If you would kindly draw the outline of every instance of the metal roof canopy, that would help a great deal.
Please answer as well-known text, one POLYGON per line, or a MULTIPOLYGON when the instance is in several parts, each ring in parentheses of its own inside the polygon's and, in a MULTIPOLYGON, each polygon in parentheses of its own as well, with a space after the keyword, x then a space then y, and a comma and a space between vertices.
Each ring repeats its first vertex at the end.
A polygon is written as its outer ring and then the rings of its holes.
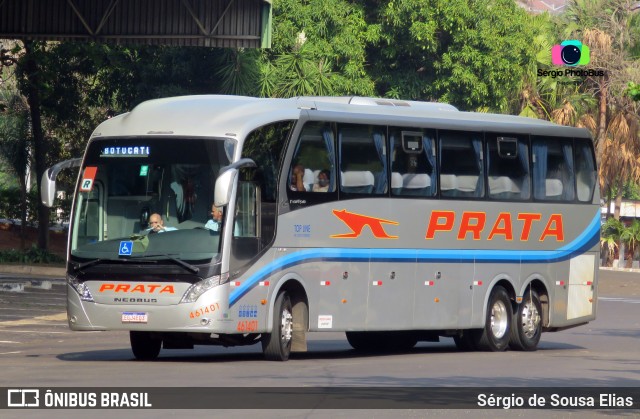
POLYGON ((30 39, 64 41, 76 40, 128 44, 140 44, 244 48, 269 48, 271 43, 271 0, 0 0, 0 39, 30 39))

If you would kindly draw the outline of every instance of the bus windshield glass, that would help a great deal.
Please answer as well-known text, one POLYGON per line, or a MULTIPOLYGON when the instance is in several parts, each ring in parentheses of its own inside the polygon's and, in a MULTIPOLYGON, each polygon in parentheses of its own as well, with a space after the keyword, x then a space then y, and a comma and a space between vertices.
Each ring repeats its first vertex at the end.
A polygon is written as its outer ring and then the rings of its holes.
POLYGON ((71 239, 71 257, 85 259, 116 259, 124 257, 139 257, 165 259, 170 258, 205 264, 219 257, 220 251, 220 236, 224 220, 217 211, 214 219, 212 208, 215 181, 221 167, 230 163, 235 147, 235 140, 227 139, 129 137, 94 140, 89 146, 80 174, 71 239))

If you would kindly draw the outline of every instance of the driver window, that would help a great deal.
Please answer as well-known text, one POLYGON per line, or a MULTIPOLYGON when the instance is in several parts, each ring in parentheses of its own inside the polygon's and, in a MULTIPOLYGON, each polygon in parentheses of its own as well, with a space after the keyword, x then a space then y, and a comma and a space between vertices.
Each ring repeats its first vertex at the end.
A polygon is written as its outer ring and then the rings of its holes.
POLYGON ((288 172, 288 191, 293 192, 313 192, 320 193, 336 191, 335 170, 334 134, 329 123, 323 122, 312 122, 305 125, 301 133, 291 166, 288 172))

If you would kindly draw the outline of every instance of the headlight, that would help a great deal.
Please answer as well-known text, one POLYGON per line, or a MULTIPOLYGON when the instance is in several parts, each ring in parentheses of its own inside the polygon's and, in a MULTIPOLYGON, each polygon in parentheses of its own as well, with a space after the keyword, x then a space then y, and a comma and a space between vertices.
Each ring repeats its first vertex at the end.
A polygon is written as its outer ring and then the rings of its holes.
POLYGON ((198 282, 194 284, 186 291, 181 300, 180 303, 190 303, 194 302, 205 292, 213 288, 214 287, 224 283, 228 280, 230 274, 226 273, 222 275, 214 276, 198 282))
POLYGON ((85 283, 80 283, 76 278, 72 276, 68 276, 67 280, 69 285, 78 293, 82 301, 95 302, 93 297, 89 289, 85 283))

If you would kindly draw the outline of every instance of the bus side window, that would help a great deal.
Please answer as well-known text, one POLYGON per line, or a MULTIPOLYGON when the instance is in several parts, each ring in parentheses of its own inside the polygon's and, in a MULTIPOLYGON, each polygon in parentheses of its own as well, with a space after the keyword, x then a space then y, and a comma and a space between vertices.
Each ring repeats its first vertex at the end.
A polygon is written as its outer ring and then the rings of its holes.
POLYGON ((572 140, 564 138, 552 137, 538 137, 532 137, 533 173, 534 197, 539 200, 570 201, 574 201, 574 168, 572 140))
POLYGON ((576 157, 576 191, 578 200, 582 202, 591 202, 593 198, 593 194, 596 182, 596 173, 595 164, 592 151, 589 142, 582 140, 576 140, 575 159, 576 157))
POLYGON ((526 137, 514 135, 487 134, 487 152, 488 192, 490 198, 500 200, 528 200, 530 196, 530 182, 528 141, 526 137))
POLYGON ((388 186, 387 177, 386 127, 342 124, 339 128, 339 150, 341 175, 340 192, 348 194, 386 195, 388 186))
POLYGON ((260 191, 258 186, 250 182, 239 181, 238 186, 235 210, 233 237, 258 237, 258 230, 259 218, 257 217, 259 205, 260 191))
POLYGON ((232 240, 231 244, 232 248, 230 266, 235 270, 242 270, 250 260, 258 256, 263 249, 268 248, 275 236, 277 209, 277 182, 279 169, 282 162, 283 149, 293 125, 293 121, 280 121, 275 123, 259 127, 247 136, 242 147, 242 157, 252 158, 256 164, 256 168, 244 168, 240 170, 237 188, 234 214, 226 214, 226 222, 233 222, 232 240))
POLYGON ((456 197, 479 198, 484 196, 484 177, 483 170, 484 164, 482 144, 482 134, 473 132, 440 131, 439 136, 440 164, 440 187, 442 197, 456 197))
POLYGON ((333 131, 329 123, 309 122, 303 128, 298 141, 291 165, 286 173, 288 177, 287 188, 289 192, 332 192, 336 191, 335 160, 335 143, 333 131))
POLYGON ((391 170, 391 194, 399 196, 415 196, 419 197, 434 196, 437 189, 435 135, 434 130, 390 128, 391 170))

